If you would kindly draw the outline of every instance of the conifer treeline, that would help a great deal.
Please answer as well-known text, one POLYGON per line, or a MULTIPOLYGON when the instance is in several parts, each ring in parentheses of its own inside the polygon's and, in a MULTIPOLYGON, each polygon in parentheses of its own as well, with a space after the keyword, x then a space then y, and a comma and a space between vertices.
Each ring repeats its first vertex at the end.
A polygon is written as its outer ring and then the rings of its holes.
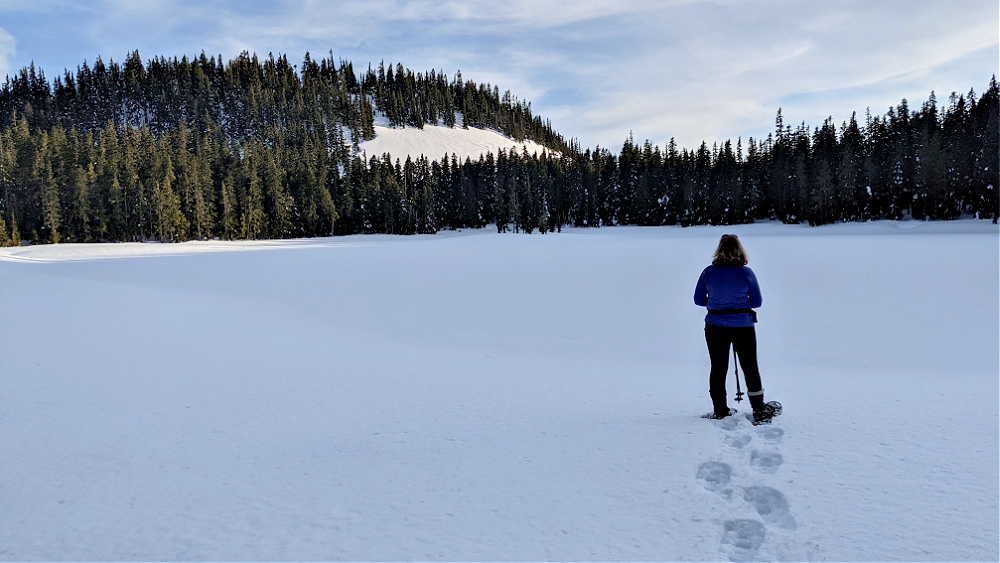
POLYGON ((814 130, 803 124, 794 129, 784 124, 780 108, 777 113, 775 132, 760 143, 751 138, 745 150, 740 140, 734 149, 729 141, 709 149, 704 142, 697 151, 678 150, 672 140, 662 152, 647 141, 640 149, 629 138, 617 159, 618 192, 617 217, 601 217, 601 221, 650 225, 663 224, 735 224, 770 218, 788 223, 807 222, 812 225, 880 219, 955 219, 964 215, 997 220, 1000 158, 1000 89, 994 76, 985 94, 978 98, 973 90, 966 95, 952 94, 942 112, 933 92, 919 110, 911 111, 905 99, 881 118, 867 113, 861 125, 855 116, 838 128, 830 118, 814 130))
POLYGON ((662 150, 648 142, 639 147, 630 136, 617 156, 602 148, 582 150, 561 138, 524 103, 495 88, 432 72, 418 75, 400 66, 371 68, 359 78, 349 62, 314 61, 307 54, 300 70, 283 57, 261 60, 246 54, 224 65, 220 58, 154 59, 144 65, 136 52, 122 65, 99 61, 49 82, 33 67, 25 68, 0 89, 0 245, 25 239, 37 242, 276 238, 358 233, 418 233, 495 224, 499 230, 549 231, 568 225, 732 224, 770 218, 791 222, 821 223, 904 217, 946 219, 968 214, 997 219, 999 94, 995 77, 984 95, 953 95, 941 110, 933 96, 917 111, 911 111, 905 100, 885 116, 816 128, 784 126, 779 109, 775 133, 764 140, 687 150, 670 143, 662 150), (534 139, 553 150, 538 156, 506 151, 463 162, 452 156, 397 160, 388 155, 362 160, 356 143, 372 137, 375 110, 395 124, 490 127, 518 139, 534 139))

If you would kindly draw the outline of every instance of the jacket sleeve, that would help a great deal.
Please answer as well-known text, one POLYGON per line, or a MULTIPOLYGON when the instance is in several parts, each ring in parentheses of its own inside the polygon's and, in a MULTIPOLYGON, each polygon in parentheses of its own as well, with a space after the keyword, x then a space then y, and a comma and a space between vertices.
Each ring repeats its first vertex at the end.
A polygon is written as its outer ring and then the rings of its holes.
POLYGON ((694 295, 694 303, 698 306, 707 306, 708 300, 708 296, 707 287, 705 281, 706 276, 709 269, 707 267, 701 274, 697 283, 694 295))
POLYGON ((747 278, 749 287, 748 292, 751 308, 759 308, 762 304, 762 297, 759 285, 755 275, 751 269, 747 268, 747 278))

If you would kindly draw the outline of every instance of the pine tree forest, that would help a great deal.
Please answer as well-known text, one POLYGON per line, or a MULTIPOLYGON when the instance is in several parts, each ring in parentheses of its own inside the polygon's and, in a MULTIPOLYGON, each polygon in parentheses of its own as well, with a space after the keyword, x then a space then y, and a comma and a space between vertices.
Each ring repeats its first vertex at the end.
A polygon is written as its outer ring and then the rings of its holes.
POLYGON ((39 68, 24 68, 0 87, 0 245, 68 242, 286 238, 371 233, 411 234, 492 225, 499 231, 550 232, 565 226, 742 224, 762 220, 812 224, 908 218, 938 220, 972 217, 998 219, 1000 93, 995 76, 984 93, 953 94, 942 104, 933 94, 916 110, 905 100, 884 115, 856 115, 838 126, 829 118, 819 127, 785 125, 779 108, 773 132, 763 139, 681 148, 672 140, 662 147, 628 138, 616 155, 604 147, 583 149, 554 132, 550 123, 532 114, 531 105, 493 87, 432 71, 418 75, 400 65, 379 65, 358 75, 350 62, 306 57, 300 65, 291 65, 285 56, 262 59, 247 53, 225 64, 220 57, 142 60, 136 51, 122 64, 97 60, 49 81, 39 68), (531 139, 549 148, 540 155, 509 150, 462 161, 448 154, 399 159, 387 154, 364 159, 357 145, 373 137, 376 111, 396 126, 422 127, 427 124, 495 129, 517 140, 531 139))

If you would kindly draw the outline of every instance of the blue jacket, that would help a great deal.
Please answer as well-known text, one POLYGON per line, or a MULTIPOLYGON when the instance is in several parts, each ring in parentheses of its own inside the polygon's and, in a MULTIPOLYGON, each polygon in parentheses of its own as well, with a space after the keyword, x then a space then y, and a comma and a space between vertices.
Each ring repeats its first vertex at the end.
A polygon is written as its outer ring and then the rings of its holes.
MULTIPOLYGON (((762 301, 761 292, 755 275, 749 267, 719 266, 711 265, 704 269, 698 281, 694 296, 695 305, 706 307, 710 310, 745 309, 761 307, 762 301)), ((705 323, 727 327, 752 327, 754 323, 752 315, 748 313, 736 314, 707 314, 705 323)))

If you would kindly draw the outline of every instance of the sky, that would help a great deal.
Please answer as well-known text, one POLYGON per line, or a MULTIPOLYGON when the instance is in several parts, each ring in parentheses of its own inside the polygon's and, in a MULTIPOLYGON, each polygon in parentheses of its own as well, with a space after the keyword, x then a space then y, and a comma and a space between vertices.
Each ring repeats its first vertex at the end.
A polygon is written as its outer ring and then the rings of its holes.
POLYGON ((577 139, 582 148, 605 147, 616 153, 630 133, 636 141, 664 146, 672 137, 682 147, 766 137, 774 128, 776 111, 781 108, 785 124, 819 126, 829 117, 839 126, 855 112, 883 115, 905 97, 915 110, 935 91, 939 105, 947 104, 950 93, 984 92, 993 75, 1000 75, 1000 4, 995 0, 509 0, 239 0, 0 0, 0 78, 34 63, 50 79, 98 58, 122 62, 136 49, 142 58, 210 55, 229 60, 244 52, 284 55, 294 64, 302 61, 306 52, 318 59, 329 55, 351 61, 358 73, 383 61, 421 72, 433 70, 494 86, 532 104, 533 113, 551 121, 553 128, 567 139, 577 139))

